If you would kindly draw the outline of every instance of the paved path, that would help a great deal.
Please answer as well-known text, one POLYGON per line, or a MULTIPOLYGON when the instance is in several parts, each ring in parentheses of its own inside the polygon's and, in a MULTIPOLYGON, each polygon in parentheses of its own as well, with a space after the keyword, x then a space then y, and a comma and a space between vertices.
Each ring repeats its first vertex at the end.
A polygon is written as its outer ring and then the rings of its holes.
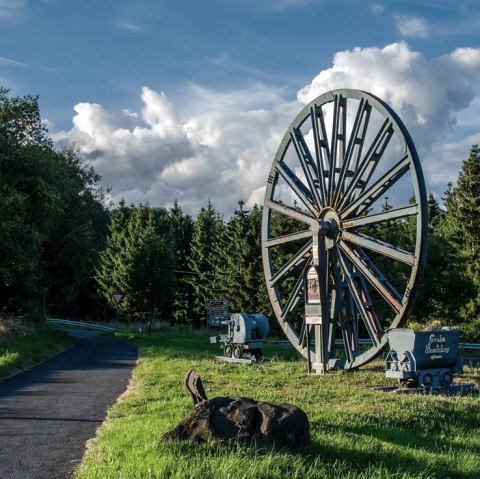
POLYGON ((85 332, 75 332, 76 346, 42 364, 6 380, 0 384, 0 479, 64 479, 70 476, 73 469, 80 462, 85 450, 85 441, 95 436, 95 431, 105 418, 107 410, 125 390, 137 357, 136 348, 125 341, 85 332))

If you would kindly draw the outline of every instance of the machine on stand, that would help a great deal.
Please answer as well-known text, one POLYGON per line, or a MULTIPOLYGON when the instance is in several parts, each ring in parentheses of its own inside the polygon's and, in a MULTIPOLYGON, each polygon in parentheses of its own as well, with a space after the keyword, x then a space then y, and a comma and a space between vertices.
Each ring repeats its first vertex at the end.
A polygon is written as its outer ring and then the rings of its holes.
POLYGON ((257 362, 263 359, 263 346, 269 331, 269 322, 265 315, 259 314, 235 313, 230 316, 227 333, 210 337, 210 343, 220 343, 224 352, 224 356, 216 356, 216 360, 225 360, 231 362, 241 362, 248 363, 257 362))

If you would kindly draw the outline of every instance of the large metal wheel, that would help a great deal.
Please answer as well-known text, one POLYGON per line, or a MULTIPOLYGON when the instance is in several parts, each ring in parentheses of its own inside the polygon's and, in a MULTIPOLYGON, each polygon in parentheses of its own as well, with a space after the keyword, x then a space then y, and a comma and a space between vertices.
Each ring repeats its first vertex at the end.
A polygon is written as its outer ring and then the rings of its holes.
POLYGON ((308 359, 315 349, 311 342, 322 341, 329 358, 338 357, 343 368, 350 369, 362 366, 379 354, 387 343, 386 329, 402 325, 411 309, 425 260, 427 228, 427 202, 423 176, 417 153, 409 133, 396 113, 383 101, 367 92, 344 89, 325 93, 306 106, 293 121, 282 139, 269 174, 263 210, 262 239, 263 263, 268 292, 276 316, 287 337, 302 355, 308 359), (327 333, 321 340, 305 319, 305 286, 312 268, 316 272, 320 285, 319 303, 327 333), (404 235, 391 237, 393 224, 404 235), (343 353, 335 352, 335 344, 343 344, 343 353))

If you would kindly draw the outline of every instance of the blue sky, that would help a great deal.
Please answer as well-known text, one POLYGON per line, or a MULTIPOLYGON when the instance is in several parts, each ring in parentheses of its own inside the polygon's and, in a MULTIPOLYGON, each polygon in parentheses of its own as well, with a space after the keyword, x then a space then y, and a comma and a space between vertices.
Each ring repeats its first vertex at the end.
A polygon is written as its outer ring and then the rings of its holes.
POLYGON ((480 141, 480 1, 413 0, 409 1, 315 0, 142 0, 134 1, 0 0, 0 83, 16 95, 39 94, 41 111, 57 144, 75 143, 112 189, 112 198, 167 206, 176 198, 193 214, 210 199, 228 215, 238 199, 261 202, 267 172, 284 130, 306 101, 328 89, 348 87, 367 89, 385 99, 400 113, 420 151, 428 188, 440 197, 448 181, 454 180, 472 142, 480 141))

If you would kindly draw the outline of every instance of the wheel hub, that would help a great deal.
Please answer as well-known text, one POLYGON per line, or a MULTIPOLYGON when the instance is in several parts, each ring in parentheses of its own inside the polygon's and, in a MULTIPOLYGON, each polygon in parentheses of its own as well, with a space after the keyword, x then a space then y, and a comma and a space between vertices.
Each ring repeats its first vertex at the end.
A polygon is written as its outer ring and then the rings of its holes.
MULTIPOLYGON (((322 223, 327 226, 325 237, 325 247, 327 250, 332 248, 335 246, 337 239, 340 226, 340 218, 336 210, 330 207, 324 207, 320 213, 319 223, 322 223)), ((325 228, 320 228, 320 231, 325 231, 325 228)))

